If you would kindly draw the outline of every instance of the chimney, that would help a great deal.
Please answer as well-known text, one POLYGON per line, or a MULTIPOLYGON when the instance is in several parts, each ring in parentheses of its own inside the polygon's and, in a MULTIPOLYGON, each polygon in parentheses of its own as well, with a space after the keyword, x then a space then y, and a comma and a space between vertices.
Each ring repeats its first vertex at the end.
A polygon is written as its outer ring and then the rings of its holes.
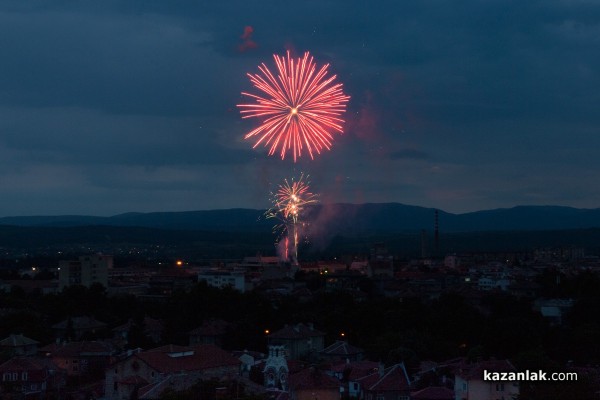
POLYGON ((383 363, 384 362, 379 362, 378 371, 380 379, 381 378, 383 378, 384 374, 385 367, 383 363))

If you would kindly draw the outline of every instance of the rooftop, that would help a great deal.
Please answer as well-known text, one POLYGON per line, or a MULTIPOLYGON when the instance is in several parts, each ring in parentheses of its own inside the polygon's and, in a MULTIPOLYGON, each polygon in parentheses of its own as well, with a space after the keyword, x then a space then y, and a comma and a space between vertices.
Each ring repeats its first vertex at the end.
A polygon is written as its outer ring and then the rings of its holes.
POLYGON ((190 335, 209 336, 219 336, 224 335, 231 326, 230 323, 220 319, 205 320, 201 326, 189 332, 190 335))
POLYGON ((139 353, 133 356, 138 358, 155 370, 161 373, 171 373, 185 371, 196 371, 226 366, 238 366, 240 361, 228 353, 213 345, 184 346, 172 345, 167 345, 139 353))
POLYGON ((311 324, 307 325, 300 323, 292 326, 287 325, 283 328, 271 334, 270 337, 272 339, 302 339, 306 338, 313 337, 325 336, 325 333, 317 330, 311 324))
POLYGON ((38 344, 39 342, 29 338, 21 334, 12 334, 4 339, 0 341, 0 347, 18 347, 38 344))
POLYGON ((115 351, 113 345, 108 342, 102 341, 77 341, 79 342, 53 343, 39 349, 39 352, 48 354, 54 357, 63 357, 67 358, 71 357, 90 356, 111 356, 115 351))
POLYGON ((326 355, 343 357, 360 354, 364 352, 364 350, 360 348, 350 345, 345 341, 336 341, 336 342, 322 350, 321 353, 326 355))
POLYGON ((382 371, 378 371, 364 377, 363 377, 356 380, 367 390, 372 391, 408 391, 410 383, 404 364, 400 363, 387 368, 382 371))
POLYGON ((81 316, 79 317, 73 317, 69 319, 64 320, 52 326, 53 329, 67 329, 69 322, 69 320, 72 325, 73 329, 77 330, 82 329, 94 329, 105 328, 106 324, 91 317, 85 316, 81 316))
POLYGON ((310 367, 297 373, 290 375, 289 380, 290 389, 297 390, 331 389, 335 389, 339 390, 340 384, 339 380, 326 374, 322 371, 314 367, 310 367))

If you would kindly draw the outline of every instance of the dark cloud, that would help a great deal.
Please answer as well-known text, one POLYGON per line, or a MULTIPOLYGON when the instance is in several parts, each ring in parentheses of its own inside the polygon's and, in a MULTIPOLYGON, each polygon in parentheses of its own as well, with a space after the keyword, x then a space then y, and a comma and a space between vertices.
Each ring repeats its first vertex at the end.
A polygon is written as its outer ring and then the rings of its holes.
POLYGON ((0 204, 6 215, 80 212, 93 214, 159 210, 265 206, 270 188, 282 179, 303 172, 310 174, 315 187, 326 201, 396 201, 458 211, 538 203, 592 207, 600 203, 600 193, 589 184, 600 179, 600 161, 593 151, 600 146, 598 104, 600 100, 600 4, 582 0, 497 1, 471 0, 460 2, 429 0, 419 2, 314 0, 285 5, 276 0, 213 2, 191 0, 79 1, 62 0, 0 1, 0 149, 3 198, 0 204), (272 63, 272 53, 282 54, 287 48, 298 54, 309 50, 319 64, 328 63, 350 96, 345 134, 336 136, 333 148, 311 161, 303 159, 297 164, 268 157, 264 149, 255 149, 241 138, 256 122, 241 120, 236 106, 241 100, 240 92, 252 89, 245 73, 256 71, 260 62, 272 63))
POLYGON ((424 152, 419 150, 413 149, 401 149, 390 154, 391 159, 421 159, 421 160, 429 158, 429 156, 424 152))

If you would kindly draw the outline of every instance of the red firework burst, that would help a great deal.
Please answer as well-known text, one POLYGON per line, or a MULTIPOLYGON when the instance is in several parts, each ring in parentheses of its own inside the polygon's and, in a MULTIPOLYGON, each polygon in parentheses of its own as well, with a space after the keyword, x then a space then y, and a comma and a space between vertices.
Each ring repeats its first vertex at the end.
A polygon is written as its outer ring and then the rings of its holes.
POLYGON ((303 173, 297 181, 292 180, 291 185, 287 179, 285 180, 283 185, 280 185, 275 197, 274 202, 277 211, 281 213, 285 220, 291 220, 294 224, 298 222, 299 215, 303 210, 305 206, 316 203, 317 201, 316 195, 309 191, 309 184, 304 181, 304 177, 303 173))
POLYGON ((343 93, 341 83, 332 84, 337 75, 327 76, 328 63, 318 70, 312 58, 307 51, 302 58, 292 59, 288 50, 287 57, 273 55, 278 71, 276 78, 264 63, 259 66, 260 74, 247 74, 255 87, 265 94, 261 96, 245 92, 241 93, 255 100, 254 104, 239 104, 242 118, 261 118, 261 125, 244 136, 245 139, 257 137, 253 149, 262 144, 269 149, 269 155, 273 155, 278 148, 283 160, 288 151, 292 152, 295 162, 305 147, 312 160, 315 152, 319 154, 322 150, 331 148, 334 132, 343 133, 342 125, 345 121, 339 117, 345 112, 350 97, 343 93))
POLYGON ((274 218, 278 221, 272 231, 279 234, 278 241, 284 240, 286 260, 289 248, 289 241, 291 238, 293 246, 292 249, 294 258, 297 259, 298 245, 302 229, 305 225, 302 219, 302 214, 306 207, 318 202, 317 195, 310 192, 309 183, 304 178, 304 174, 301 174, 298 180, 291 179, 291 183, 286 178, 283 184, 279 185, 277 192, 272 193, 272 197, 273 207, 266 211, 265 218, 274 218))

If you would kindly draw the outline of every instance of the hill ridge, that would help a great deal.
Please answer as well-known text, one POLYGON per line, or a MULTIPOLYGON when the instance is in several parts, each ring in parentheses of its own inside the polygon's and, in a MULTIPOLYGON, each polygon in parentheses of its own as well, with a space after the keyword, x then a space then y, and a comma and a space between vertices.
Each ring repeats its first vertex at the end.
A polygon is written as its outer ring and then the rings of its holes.
MULTIPOLYGON (((129 212, 106 217, 74 214, 68 215, 46 216, 42 215, 5 217, 0 218, 0 225, 44 227, 91 226, 96 225, 158 228, 163 229, 216 231, 256 231, 265 232, 271 229, 273 222, 264 217, 264 210, 245 208, 231 208, 227 209, 179 211, 129 212)), ((600 227, 600 208, 583 209, 566 206, 542 205, 520 205, 509 208, 501 208, 461 213, 451 213, 438 209, 439 226, 441 231, 450 232, 579 229, 600 227)), ((433 230, 435 208, 389 202, 356 204, 348 203, 326 203, 313 206, 305 211, 305 221, 310 224, 311 228, 332 233, 409 232, 424 230, 433 230)))

